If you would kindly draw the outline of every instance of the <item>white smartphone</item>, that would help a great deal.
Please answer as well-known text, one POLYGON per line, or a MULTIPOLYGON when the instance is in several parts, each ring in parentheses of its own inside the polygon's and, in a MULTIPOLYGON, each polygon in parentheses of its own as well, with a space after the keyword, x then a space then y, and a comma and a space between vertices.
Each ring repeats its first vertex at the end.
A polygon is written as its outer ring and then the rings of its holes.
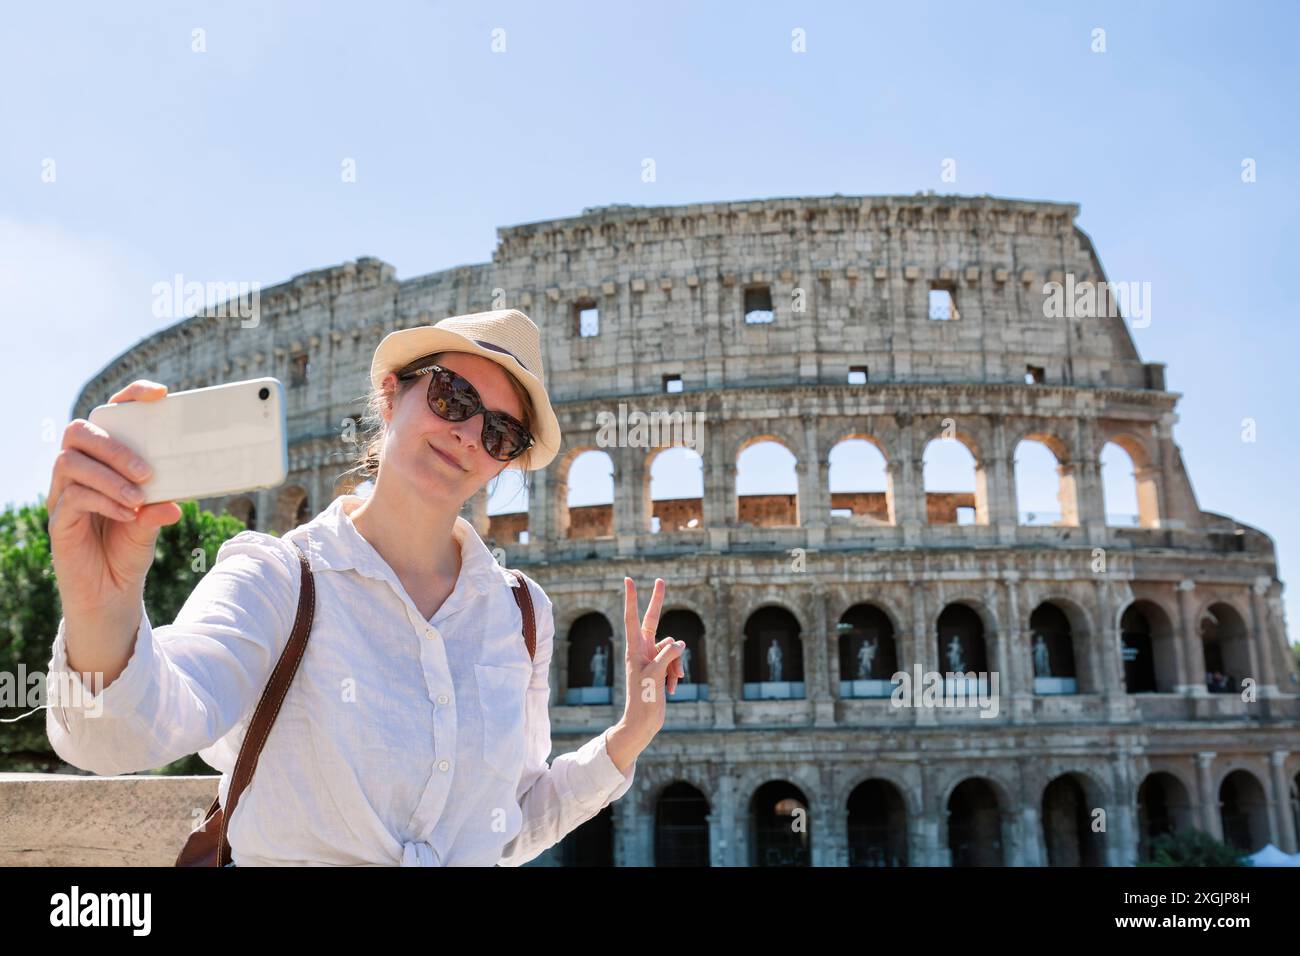
POLYGON ((284 388, 277 378, 266 377, 166 394, 161 400, 103 404, 94 408, 87 418, 150 463, 152 476, 141 484, 145 503, 203 498, 281 485, 287 478, 288 464, 284 388))

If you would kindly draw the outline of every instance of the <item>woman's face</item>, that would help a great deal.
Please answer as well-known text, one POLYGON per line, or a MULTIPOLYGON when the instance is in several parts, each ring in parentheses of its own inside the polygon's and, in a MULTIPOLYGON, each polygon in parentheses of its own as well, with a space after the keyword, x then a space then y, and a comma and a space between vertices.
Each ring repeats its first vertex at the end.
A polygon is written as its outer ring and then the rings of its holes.
MULTIPOLYGON (((463 422, 448 422, 432 411, 427 400, 430 375, 426 373, 410 383, 388 415, 382 472, 399 471, 417 486, 464 503, 510 463, 492 458, 482 446, 483 417, 482 412, 463 422), (454 460, 446 461, 439 450, 454 460)), ((488 409, 504 412, 523 422, 523 406, 510 383, 509 374, 497 363, 471 353, 447 352, 438 360, 439 364, 460 374, 472 384, 488 409)), ((396 376, 390 372, 386 379, 390 388, 396 385, 396 376)))

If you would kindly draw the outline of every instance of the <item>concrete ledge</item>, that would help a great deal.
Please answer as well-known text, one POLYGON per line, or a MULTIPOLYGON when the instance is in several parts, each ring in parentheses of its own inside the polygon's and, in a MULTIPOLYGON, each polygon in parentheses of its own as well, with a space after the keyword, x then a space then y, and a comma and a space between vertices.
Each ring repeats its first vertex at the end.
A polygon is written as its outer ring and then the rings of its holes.
POLYGON ((188 776, 127 775, 109 777, 51 773, 0 773, 0 866, 171 866, 193 827, 200 822, 217 793, 220 775, 188 776))

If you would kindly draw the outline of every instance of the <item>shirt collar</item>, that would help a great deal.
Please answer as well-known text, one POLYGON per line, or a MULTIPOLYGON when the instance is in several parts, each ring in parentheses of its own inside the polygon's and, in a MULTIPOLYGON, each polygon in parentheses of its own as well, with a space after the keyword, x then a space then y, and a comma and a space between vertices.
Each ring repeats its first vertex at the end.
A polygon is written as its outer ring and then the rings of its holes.
MULTIPOLYGON (((363 575, 395 583, 395 576, 392 570, 370 543, 356 528, 348 515, 365 500, 360 495, 346 494, 335 498, 327 508, 293 532, 306 553, 311 569, 340 571, 352 569, 363 575)), ((513 584, 512 575, 499 564, 470 522, 458 515, 452 532, 461 549, 461 579, 481 595, 503 582, 513 584)))

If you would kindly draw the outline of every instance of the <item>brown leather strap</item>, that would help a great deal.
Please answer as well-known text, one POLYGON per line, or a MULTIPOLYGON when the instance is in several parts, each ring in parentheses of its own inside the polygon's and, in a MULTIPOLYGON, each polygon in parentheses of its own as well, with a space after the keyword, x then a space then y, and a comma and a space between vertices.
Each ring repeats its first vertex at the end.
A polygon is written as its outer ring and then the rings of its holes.
POLYGON ((512 588, 516 601, 520 608, 523 624, 526 645, 531 658, 535 660, 536 636, 535 618, 530 590, 522 572, 514 569, 509 569, 518 581, 518 587, 512 588))
POLYGON ((231 860, 231 850, 227 838, 227 827, 232 818, 240 796, 252 778, 260 754, 305 651, 314 616, 315 604, 314 578, 306 556, 295 542, 301 566, 301 587, 297 612, 291 635, 265 687, 243 740, 228 790, 219 837, 217 866, 225 866, 231 860))

